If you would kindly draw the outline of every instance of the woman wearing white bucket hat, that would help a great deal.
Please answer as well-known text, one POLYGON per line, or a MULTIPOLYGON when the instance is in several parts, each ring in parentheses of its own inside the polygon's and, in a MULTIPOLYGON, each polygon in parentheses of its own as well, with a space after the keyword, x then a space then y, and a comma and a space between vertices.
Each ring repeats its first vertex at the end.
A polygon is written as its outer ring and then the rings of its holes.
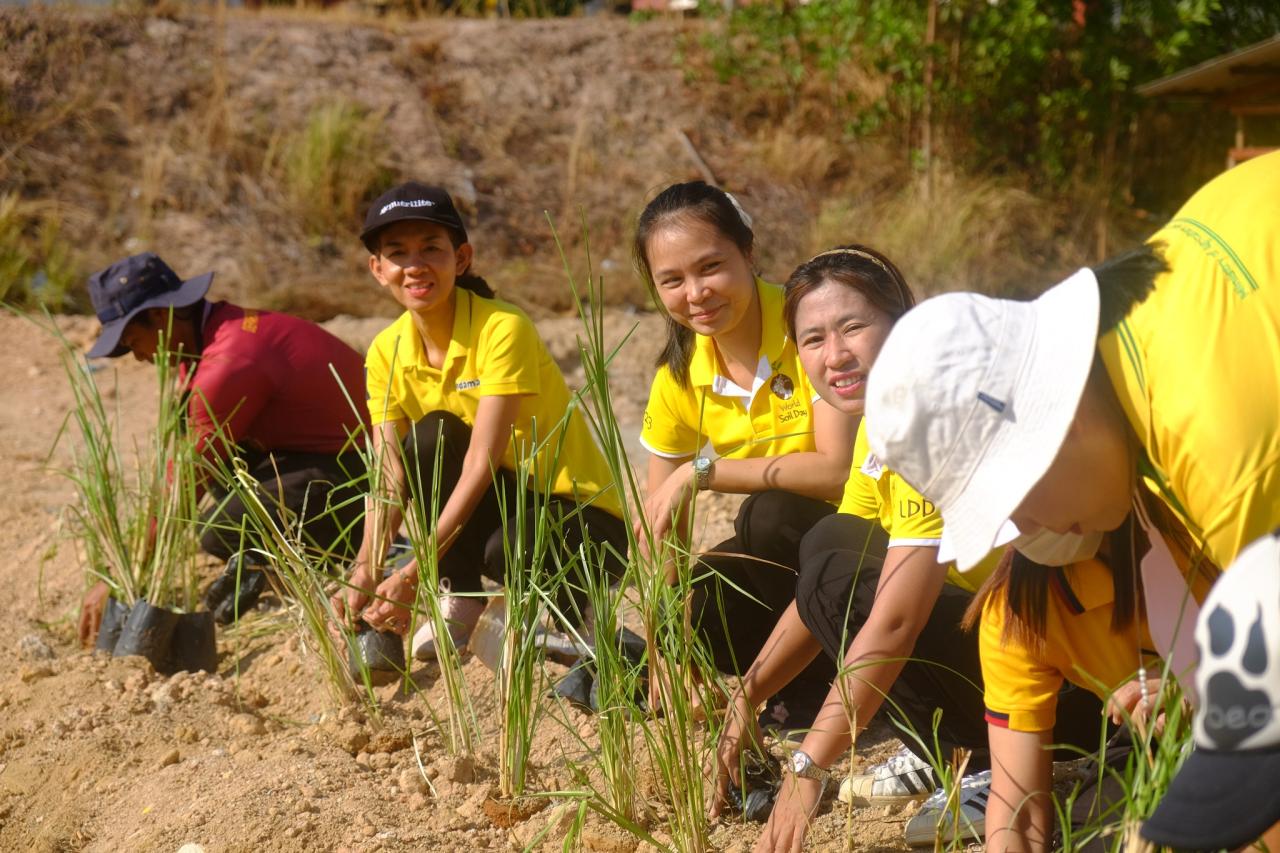
POLYGON ((1272 529, 1280 519, 1280 153, 1238 167, 1204 186, 1144 248, 1072 276, 1030 303, 991 299, 974 294, 949 294, 929 300, 902 319, 886 343, 868 383, 867 406, 871 450, 941 508, 945 540, 961 569, 974 565, 994 547, 1009 541, 1038 563, 1063 564, 1091 554, 1104 533, 1118 528, 1132 508, 1151 542, 1138 556, 1151 637, 1191 696, 1195 656, 1190 629, 1198 612, 1188 588, 1212 579, 1249 542, 1272 529), (1168 512, 1148 513, 1142 495, 1154 495, 1168 512), (1170 554, 1190 553, 1190 564, 1180 569, 1170 554))

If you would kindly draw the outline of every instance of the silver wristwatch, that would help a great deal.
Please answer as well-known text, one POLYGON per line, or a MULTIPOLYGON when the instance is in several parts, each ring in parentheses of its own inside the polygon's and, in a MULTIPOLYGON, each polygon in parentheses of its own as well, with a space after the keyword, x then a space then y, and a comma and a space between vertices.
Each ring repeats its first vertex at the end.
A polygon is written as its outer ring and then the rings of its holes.
POLYGON ((704 491, 710 488, 709 480, 714 466, 714 461, 708 457, 704 456, 697 456, 692 463, 696 487, 698 491, 704 491))
POLYGON ((798 750, 791 755, 790 762, 790 770, 796 777, 816 780, 822 782, 824 787, 831 778, 830 772, 816 764, 808 754, 802 750, 798 750))

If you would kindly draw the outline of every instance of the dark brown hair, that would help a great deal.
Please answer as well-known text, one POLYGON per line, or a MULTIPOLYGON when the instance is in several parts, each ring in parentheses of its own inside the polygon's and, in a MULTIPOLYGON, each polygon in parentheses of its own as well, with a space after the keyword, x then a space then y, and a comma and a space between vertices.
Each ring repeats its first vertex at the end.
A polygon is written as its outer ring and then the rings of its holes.
MULTIPOLYGON (((713 228, 734 244, 749 259, 754 249, 754 234, 745 215, 726 192, 700 180, 670 185, 647 204, 638 221, 633 246, 635 266, 650 293, 656 307, 662 308, 648 258, 648 242, 656 231, 675 222, 690 221, 702 223, 713 228)), ((680 387, 688 387, 690 360, 693 352, 695 332, 677 322, 668 314, 666 318, 667 340, 656 361, 656 367, 666 366, 680 387)))
POLYGON ((915 298, 898 268, 885 256, 876 250, 857 244, 850 244, 822 252, 797 267, 785 283, 784 316, 788 334, 795 339, 795 319, 799 304, 805 296, 829 282, 833 282, 857 290, 875 307, 886 314, 895 322, 915 305, 915 298))
MULTIPOLYGON (((1045 637, 1049 587, 1058 568, 1038 565, 1009 547, 994 571, 982 585, 970 603, 962 620, 962 627, 968 631, 977 624, 988 600, 1002 589, 1006 594, 1004 638, 1034 649, 1042 647, 1045 637)), ((1111 630, 1116 633, 1132 624, 1141 611, 1142 583, 1138 560, 1149 548, 1149 539, 1131 512, 1122 525, 1104 538, 1097 557, 1111 570, 1113 582, 1113 607, 1111 630)), ((1198 573, 1211 582, 1220 574, 1219 568, 1207 558, 1163 500, 1140 485, 1137 494, 1150 521, 1174 550, 1188 556, 1192 573, 1198 573)))

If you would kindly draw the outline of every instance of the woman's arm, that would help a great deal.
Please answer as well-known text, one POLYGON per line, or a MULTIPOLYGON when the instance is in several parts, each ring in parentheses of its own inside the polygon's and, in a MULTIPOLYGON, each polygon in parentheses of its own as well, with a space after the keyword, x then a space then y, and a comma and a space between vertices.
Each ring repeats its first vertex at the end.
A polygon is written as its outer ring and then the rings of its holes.
POLYGON ((408 430, 408 421, 394 420, 377 425, 371 432, 373 459, 380 469, 375 480, 376 493, 371 493, 366 499, 365 519, 361 542, 347 586, 332 597, 330 602, 339 621, 351 622, 368 603, 378 569, 382 564, 387 549, 402 521, 402 501, 407 492, 404 468, 400 452, 400 436, 408 430))
MULTIPOLYGON (((849 723, 852 717, 859 732, 868 724, 901 671, 933 609, 946 577, 946 566, 936 563, 937 547, 893 547, 888 550, 871 613, 848 647, 842 669, 801 748, 821 767, 828 767, 851 745, 853 734, 849 723)), ((814 780, 793 778, 788 773, 756 851, 783 851, 801 843, 807 830, 807 823, 820 801, 822 786, 814 780)))
MULTIPOLYGON (((438 557, 446 553, 493 481, 493 473, 502 463, 519 410, 521 395, 483 396, 478 405, 475 422, 458 480, 437 517, 434 544, 438 557)), ((377 587, 377 594, 380 599, 365 611, 365 621, 377 630, 384 627, 401 633, 407 631, 409 622, 406 606, 412 603, 416 593, 418 574, 416 561, 411 561, 377 587)))
MULTIPOLYGON (((749 494, 772 489, 780 489, 823 500, 838 500, 848 479, 858 421, 837 411, 820 399, 814 406, 815 451, 749 459, 717 459, 707 482, 710 490, 725 493, 749 494)), ((645 512, 656 542, 670 532, 673 515, 682 514, 697 490, 691 457, 673 459, 651 454, 645 512)))
POLYGON ((753 493, 773 489, 780 489, 822 500, 839 500, 849 476, 859 419, 837 411, 822 399, 813 404, 815 451, 760 458, 717 460, 708 483, 712 490, 725 493, 753 493))
POLYGON ((708 817, 714 818, 724 809, 729 782, 737 776, 743 748, 760 744, 757 710, 761 701, 774 694, 801 673, 823 650, 800 617, 794 600, 785 610, 759 653, 741 680, 730 701, 713 768, 713 797, 708 817))
POLYGON ((991 853, 1037 853, 1047 850, 1053 826, 1053 810, 1049 792, 1052 780, 1051 732, 1019 732, 1000 726, 988 725, 992 767, 992 786, 985 817, 987 850, 991 853))

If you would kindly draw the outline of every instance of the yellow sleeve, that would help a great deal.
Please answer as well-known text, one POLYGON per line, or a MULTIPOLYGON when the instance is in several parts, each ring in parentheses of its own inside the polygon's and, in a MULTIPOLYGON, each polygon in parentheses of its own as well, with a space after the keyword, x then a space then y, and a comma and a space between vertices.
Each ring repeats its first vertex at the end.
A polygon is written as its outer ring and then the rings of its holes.
POLYGON ((1063 674, 1021 644, 1003 637, 1007 601, 1001 590, 993 593, 984 606, 979 629, 979 642, 984 688, 985 717, 989 724, 1024 732, 1051 731, 1055 723, 1058 695, 1064 680, 1063 674))
POLYGON ((522 315, 513 311, 493 311, 477 339, 475 363, 482 396, 501 396, 527 394, 536 394, 540 391, 539 368, 543 353, 540 339, 532 322, 522 315))
POLYGON ((667 367, 659 368, 653 380, 644 414, 640 442, 650 452, 662 457, 681 458, 695 455, 706 442, 699 434, 695 424, 690 424, 687 415, 690 398, 696 393, 691 389, 683 389, 677 386, 667 367))
POLYGON ((935 546, 940 542, 943 525, 942 518, 935 504, 925 498, 894 472, 886 471, 882 476, 889 477, 888 486, 890 506, 889 520, 885 530, 889 536, 889 546, 935 546))
POLYGON ((870 452, 866 429, 865 417, 860 424, 856 436, 852 465, 839 507, 837 512, 879 521, 881 517, 880 510, 880 496, 877 490, 877 481, 862 470, 870 452))
POLYGON ((365 361, 365 377, 367 401, 371 424, 375 426, 386 422, 407 419, 407 416, 393 390, 394 384, 391 380, 392 362, 398 349, 399 336, 396 330, 398 324, 385 330, 377 336, 369 348, 365 361))

